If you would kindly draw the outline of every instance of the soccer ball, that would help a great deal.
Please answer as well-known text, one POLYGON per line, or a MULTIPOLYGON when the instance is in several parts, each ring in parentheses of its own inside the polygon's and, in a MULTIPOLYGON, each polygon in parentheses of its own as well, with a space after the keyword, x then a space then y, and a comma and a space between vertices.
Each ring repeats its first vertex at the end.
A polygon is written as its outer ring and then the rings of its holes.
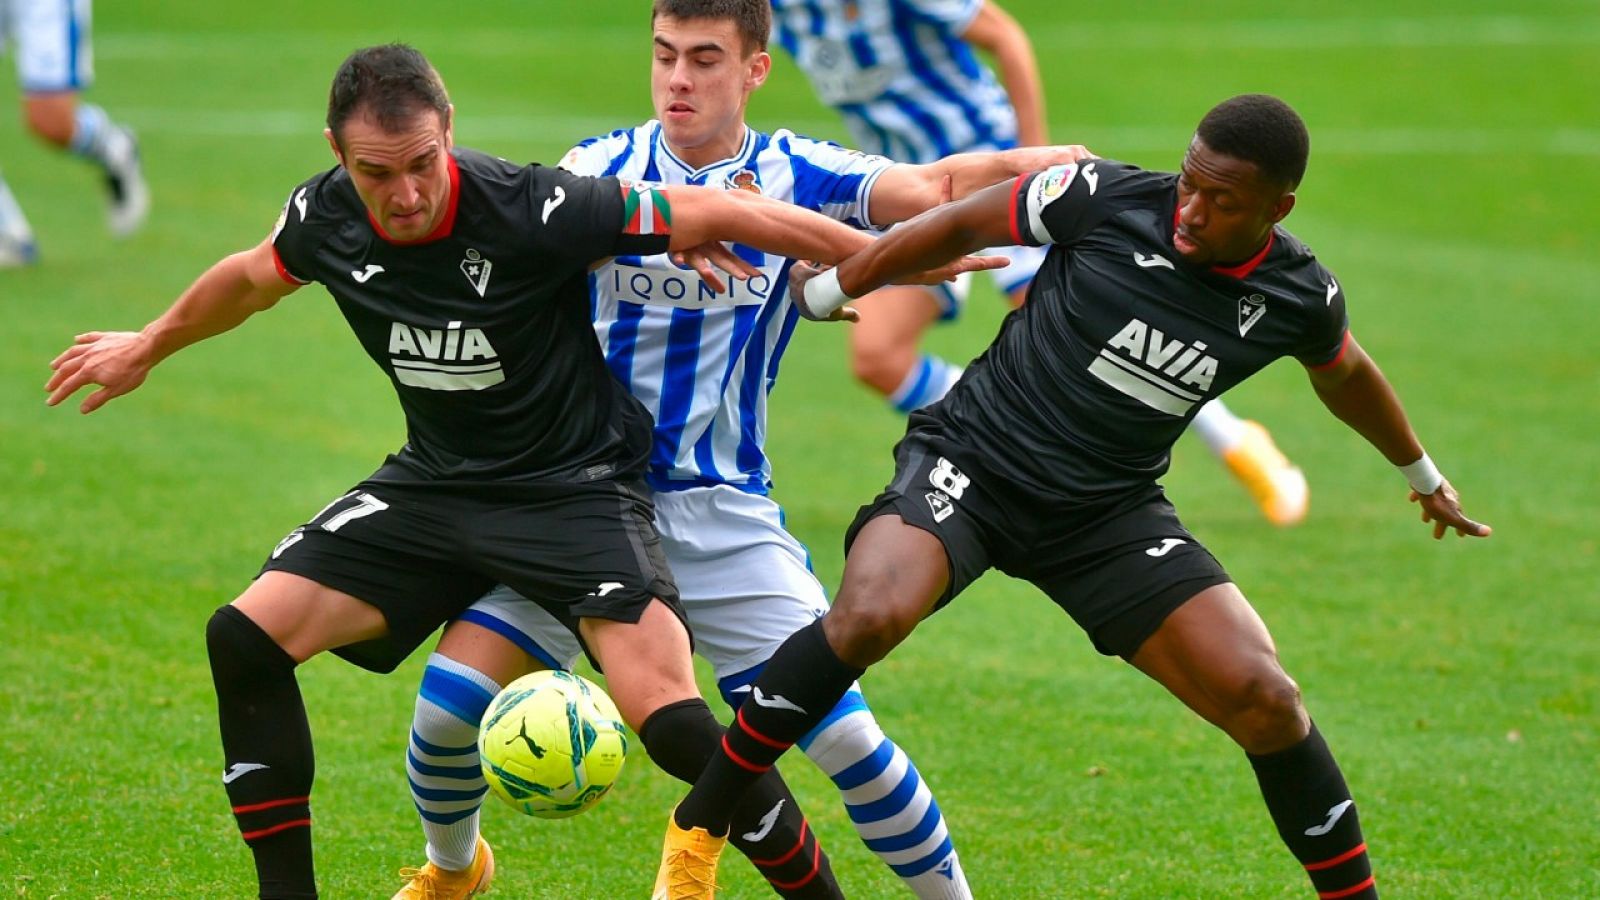
POLYGON ((576 674, 560 671, 539 671, 514 680, 493 699, 481 722, 478 744, 483 775, 494 793, 523 813, 542 818, 563 818, 577 815, 598 803, 616 781, 626 757, 628 740, 621 717, 612 701, 598 686, 576 674))

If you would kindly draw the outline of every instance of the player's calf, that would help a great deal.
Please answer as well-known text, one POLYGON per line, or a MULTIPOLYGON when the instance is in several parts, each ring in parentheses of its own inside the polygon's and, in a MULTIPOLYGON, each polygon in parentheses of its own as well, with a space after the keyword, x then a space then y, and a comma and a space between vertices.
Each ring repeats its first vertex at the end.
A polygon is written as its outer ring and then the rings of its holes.
POLYGON ((1320 897, 1362 900, 1378 897, 1372 870, 1355 805, 1340 769, 1314 723, 1306 737, 1290 747, 1264 755, 1247 754, 1256 775, 1267 806, 1282 839, 1306 871, 1320 897))
POLYGON ((295 677, 295 661, 246 615, 232 605, 218 609, 207 625, 206 639, 218 704, 225 768, 222 779, 242 836, 254 855, 262 898, 316 898, 311 847, 309 797, 314 774, 313 750, 304 706, 295 677))
POLYGON ((848 814, 864 843, 922 900, 968 900, 972 895, 937 800, 909 757, 879 727, 859 690, 851 690, 818 727, 799 741, 806 755, 832 780, 841 793, 848 814))

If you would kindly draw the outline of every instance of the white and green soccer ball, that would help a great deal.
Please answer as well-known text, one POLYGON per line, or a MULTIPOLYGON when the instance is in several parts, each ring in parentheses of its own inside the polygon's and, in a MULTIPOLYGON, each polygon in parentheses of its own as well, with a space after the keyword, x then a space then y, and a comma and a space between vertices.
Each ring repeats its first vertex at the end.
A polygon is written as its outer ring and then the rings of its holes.
POLYGON ((597 685, 573 673, 558 671, 539 671, 514 680, 494 698, 482 719, 478 742, 482 769, 491 791, 523 813, 542 818, 563 818, 576 815, 596 805, 617 780, 626 757, 628 741, 622 719, 611 699, 597 685))

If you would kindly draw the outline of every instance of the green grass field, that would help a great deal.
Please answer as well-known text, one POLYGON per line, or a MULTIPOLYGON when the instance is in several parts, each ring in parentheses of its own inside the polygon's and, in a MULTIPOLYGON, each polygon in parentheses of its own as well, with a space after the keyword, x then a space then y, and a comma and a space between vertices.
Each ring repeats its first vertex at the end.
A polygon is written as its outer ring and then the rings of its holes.
MULTIPOLYGON (((1150 167, 1174 167, 1198 116, 1229 94, 1264 89, 1294 102, 1313 130, 1313 161, 1289 227, 1315 247, 1347 288, 1354 330, 1400 390, 1421 437, 1494 538, 1432 543, 1389 465, 1321 409, 1293 364, 1277 365, 1229 397, 1237 411, 1266 422, 1313 483, 1311 520, 1295 531, 1272 531, 1196 442, 1181 443, 1167 484, 1190 526, 1225 562, 1266 619, 1357 794, 1381 885, 1390 897, 1600 897, 1600 542, 1589 519, 1600 502, 1593 447, 1600 436, 1600 227, 1600 7, 1592 0, 1346 2, 1311 11, 1253 0, 1097 5, 1010 0, 1042 56, 1053 134, 1150 167)), ((93 173, 30 142, 10 111, 0 117, 0 165, 38 230, 44 265, 0 276, 0 896, 44 897, 250 897, 253 873, 218 781, 221 757, 202 632, 210 610, 236 596, 281 535, 370 471, 402 438, 398 407, 319 287, 161 366, 142 390, 88 418, 42 405, 47 362, 81 330, 141 327, 213 259, 262 239, 292 185, 331 162, 319 132, 328 79, 348 49, 397 38, 418 44, 443 72, 458 108, 457 140, 511 158, 553 160, 578 138, 648 118, 646 3, 491 2, 465 5, 220 4, 175 0, 100 9, 95 99, 140 129, 157 207, 148 230, 123 245, 106 240, 93 173)), ((1245 762, 1231 744, 1125 665, 1098 657, 1073 625, 1030 587, 992 575, 935 618, 866 681, 879 716, 936 789, 980 897, 1306 897, 1306 881, 1275 836, 1245 762)), ((316 833, 324 897, 387 897, 423 847, 404 781, 403 748, 421 661, 380 679, 325 657, 300 673, 318 746, 316 833)), ((847 376, 840 328, 802 327, 777 394, 772 432, 779 498, 829 586, 838 582, 844 524, 885 480, 900 422, 847 376)), ((491 800, 484 823, 501 861, 496 897, 642 897, 653 874, 665 812, 682 790, 639 755, 599 809, 566 823, 527 820, 491 800)), ((895 896, 899 884, 856 840, 829 784, 798 757, 785 763, 853 896, 895 896)), ((838 138, 842 131, 781 56, 752 121, 838 138)), ((1003 311, 991 291, 931 344, 960 359, 980 351, 1003 311)), ((730 861, 723 874, 732 898, 764 895, 747 866, 730 861)), ((3 77, 0 109, 15 110, 16 87, 3 77)))

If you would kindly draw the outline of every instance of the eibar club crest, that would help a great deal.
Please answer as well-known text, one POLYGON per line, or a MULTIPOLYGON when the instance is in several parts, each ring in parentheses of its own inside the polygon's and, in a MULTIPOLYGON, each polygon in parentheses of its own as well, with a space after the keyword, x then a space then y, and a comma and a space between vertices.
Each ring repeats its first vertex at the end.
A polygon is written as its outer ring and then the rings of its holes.
POLYGON ((483 257, 477 249, 468 249, 464 258, 460 264, 460 268, 481 298, 485 295, 492 269, 492 262, 483 257))
POLYGON ((1252 294, 1240 298, 1238 314, 1238 327, 1240 336, 1244 337, 1254 324, 1262 318, 1266 309, 1266 298, 1261 294, 1252 294))

